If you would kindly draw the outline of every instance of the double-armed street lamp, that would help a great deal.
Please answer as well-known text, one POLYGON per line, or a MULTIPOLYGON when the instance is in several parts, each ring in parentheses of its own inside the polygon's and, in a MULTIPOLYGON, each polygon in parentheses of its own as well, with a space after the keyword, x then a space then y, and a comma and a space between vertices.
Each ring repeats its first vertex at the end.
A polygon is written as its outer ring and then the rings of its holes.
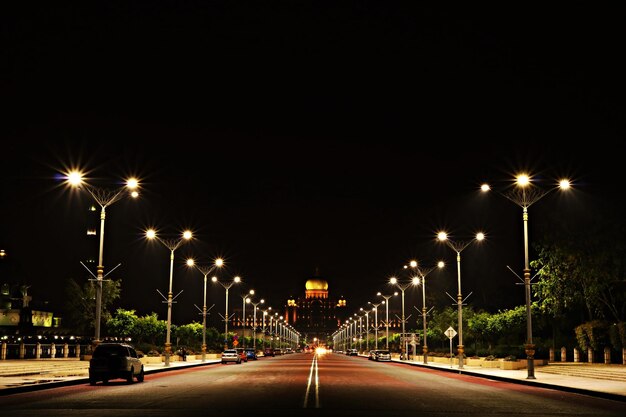
POLYGON ((245 308, 246 304, 250 304, 251 302, 251 296, 255 295, 255 291, 256 290, 252 289, 246 294, 242 294, 241 296, 243 304, 242 309, 242 317, 241 321, 242 327, 242 334, 243 338, 242 343, 242 347, 245 347, 245 319, 246 321, 245 314, 245 308))
POLYGON ((403 339, 403 343, 401 343, 401 354, 403 359, 406 360, 408 359, 407 355, 408 349, 408 338, 406 337, 405 328, 406 319, 405 316, 405 290, 412 286, 418 285, 419 281, 417 277, 413 277, 410 282, 402 283, 395 277, 390 277, 389 283, 398 287, 401 291, 401 311, 402 333, 401 342, 403 339))
POLYGON ((378 318, 378 306, 379 306, 385 303, 384 302, 380 303, 373 303, 369 302, 367 303, 373 306, 372 310, 374 311, 375 315, 374 321, 375 335, 375 349, 378 350, 378 331, 379 327, 378 318))
POLYGON ((219 281, 219 279, 215 276, 212 277, 212 282, 221 284, 225 291, 225 312, 224 319, 225 323, 224 338, 224 350, 228 349, 228 323, 229 319, 228 308, 228 299, 229 289, 235 284, 241 282, 241 278, 238 276, 233 277, 233 280, 227 283, 219 281))
POLYGON ((410 261, 409 267, 414 270, 417 275, 418 285, 422 285, 422 295, 423 303, 422 310, 423 332, 423 342, 422 346, 423 354, 423 363, 427 365, 428 361, 427 330, 427 322, 426 318, 427 314, 426 301, 426 276, 436 268, 442 268, 445 266, 443 261, 438 262, 437 266, 424 268, 420 267, 417 261, 413 260, 414 261, 410 261))
MULTIPOLYGON (((533 344, 532 331, 531 296, 531 282, 529 258, 528 218, 529 220, 528 208, 552 191, 557 189, 564 190, 568 190, 572 187, 569 179, 562 179, 554 186, 548 189, 542 189, 532 183, 531 175, 523 173, 516 177, 514 187, 508 189, 500 194, 517 205, 522 208, 523 231, 524 247, 524 268, 523 272, 524 278, 527 324, 527 328, 525 352, 527 356, 527 379, 536 379, 534 375, 534 365, 535 345, 533 344)), ((487 183, 480 186, 482 192, 487 192, 492 189, 487 183)))
POLYGON ((365 309, 361 308, 360 307, 360 311, 363 312, 364 315, 366 319, 366 326, 365 324, 366 330, 366 351, 369 352, 369 311, 365 309))
POLYGON ((260 310, 262 311, 262 324, 263 344, 263 351, 265 351, 266 343, 266 324, 265 317, 269 315, 271 320, 271 312, 272 308, 271 306, 264 310, 260 310))
POLYGON ((444 243, 454 251, 457 255, 456 259, 457 261, 457 271, 458 291, 457 296, 458 318, 458 335, 459 339, 458 350, 458 359, 459 363, 458 368, 463 370, 464 360, 463 330, 462 315, 462 307, 463 301, 461 286, 461 252, 474 242, 479 242, 485 239, 485 234, 479 231, 471 240, 463 241, 453 241, 448 238, 448 233, 442 231, 437 234, 438 240, 444 243))
POLYGON ((173 276, 174 254, 175 250, 179 248, 184 243, 192 238, 192 232, 188 230, 184 231, 179 238, 172 238, 164 239, 160 238, 155 229, 150 229, 146 231, 146 238, 150 240, 155 240, 161 243, 170 250, 170 261, 169 288, 167 298, 168 311, 167 320, 165 350, 165 367, 170 365, 171 344, 170 340, 171 328, 171 320, 173 299, 174 299, 172 290, 173 276))
POLYGON ((206 362, 206 324, 207 308, 206 301, 207 281, 207 277, 215 268, 219 268, 223 266, 224 261, 220 258, 215 259, 213 265, 200 265, 195 263, 194 259, 191 258, 187 260, 187 265, 190 267, 194 267, 201 272, 204 278, 203 303, 202 313, 203 321, 202 346, 202 362, 206 362))
POLYGON ((386 310, 385 322, 386 330, 386 348, 388 351, 389 347, 389 299, 394 296, 397 296, 397 292, 392 293, 394 294, 387 295, 383 294, 380 292, 378 292, 377 295, 382 297, 386 300, 381 303, 385 304, 386 310))
POLYGON ((253 347, 256 352, 256 313, 258 308, 259 310, 258 306, 265 303, 265 299, 261 299, 257 302, 250 301, 250 304, 252 304, 254 308, 253 315, 252 333, 253 341, 253 347))
POLYGON ((65 176, 67 184, 74 188, 86 190, 101 208, 100 220, 99 252, 97 269, 95 278, 96 284, 95 331, 93 344, 97 345, 100 341, 102 291, 104 276, 103 254, 104 236, 104 227, 106 215, 106 208, 125 197, 137 198, 139 185, 137 178, 130 178, 126 180, 124 185, 115 189, 105 189, 93 186, 87 183, 84 179, 83 174, 79 171, 71 171, 65 176))

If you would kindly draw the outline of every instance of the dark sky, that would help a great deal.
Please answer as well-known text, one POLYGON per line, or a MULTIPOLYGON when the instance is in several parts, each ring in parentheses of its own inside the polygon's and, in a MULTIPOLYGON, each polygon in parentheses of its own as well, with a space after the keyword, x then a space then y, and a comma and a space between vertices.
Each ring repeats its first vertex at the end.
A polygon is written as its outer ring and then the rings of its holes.
MULTIPOLYGON (((461 240, 480 228, 490 237, 483 247, 470 247, 463 255, 463 293, 474 292, 469 303, 494 310, 523 304, 523 291, 505 265, 522 270, 521 209, 500 197, 479 200, 476 189, 483 180, 505 181, 522 168, 548 179, 566 175, 576 180, 577 195, 565 201, 551 194, 531 209, 531 241, 553 217, 593 216, 599 204, 607 202, 618 208, 623 200, 618 185, 624 129, 624 69, 620 54, 623 28, 613 7, 573 1, 564 6, 526 5, 518 9, 468 5, 440 7, 403 2, 341 2, 329 6, 313 2, 119 2, 96 5, 57 4, 13 11, 3 16, 2 91, 9 108, 2 123, 0 213, 0 246, 10 254, 3 267, 10 280, 30 283, 35 300, 63 305, 63 278, 87 279, 79 260, 97 245, 86 238, 88 196, 69 195, 60 185, 55 173, 73 165, 84 167, 105 186, 131 173, 143 179, 142 199, 121 201, 109 208, 105 234, 105 268, 123 263, 110 277, 123 279, 121 306, 166 317, 166 308, 156 290, 168 291, 168 250, 142 241, 142 228, 153 224, 169 234, 188 226, 196 232, 197 241, 178 250, 173 292, 183 290, 174 309, 174 322, 198 319, 194 305, 202 302, 201 274, 186 272, 181 261, 189 254, 203 261, 221 254, 246 284, 276 308, 289 294, 298 295, 317 266, 328 280, 332 296, 345 295, 355 311, 384 288, 387 278, 413 257, 428 263, 445 257, 450 267, 428 283, 443 305, 456 288, 454 253, 433 243, 433 232, 444 226, 461 240)), ((223 311, 224 290, 210 286, 207 303, 223 311)), ((240 291, 231 291, 231 304, 241 305, 240 291)), ((421 305, 412 294, 408 306, 421 305)))

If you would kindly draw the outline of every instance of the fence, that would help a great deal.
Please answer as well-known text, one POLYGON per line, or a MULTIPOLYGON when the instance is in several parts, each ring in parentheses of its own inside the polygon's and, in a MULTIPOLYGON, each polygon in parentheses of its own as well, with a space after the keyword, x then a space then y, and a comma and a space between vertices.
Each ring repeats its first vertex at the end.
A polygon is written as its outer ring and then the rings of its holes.
POLYGON ((70 344, 66 343, 60 344, 51 343, 47 344, 37 343, 12 343, 2 342, 0 346, 0 360, 15 359, 72 358, 80 358, 82 352, 83 354, 90 351, 91 346, 87 344, 70 344))

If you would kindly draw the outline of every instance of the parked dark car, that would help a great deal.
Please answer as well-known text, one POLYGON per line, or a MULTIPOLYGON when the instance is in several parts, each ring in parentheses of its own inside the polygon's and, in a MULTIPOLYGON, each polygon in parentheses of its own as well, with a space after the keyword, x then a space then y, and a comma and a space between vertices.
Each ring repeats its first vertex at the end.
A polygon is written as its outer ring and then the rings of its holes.
POLYGON ((358 356, 358 350, 356 349, 348 349, 347 348, 346 355, 351 356, 358 356))
POLYGON ((275 356, 274 351, 274 349, 269 347, 266 347, 264 350, 264 356, 268 357, 269 356, 273 357, 275 356))
POLYGON ((256 352, 254 348, 246 348, 244 349, 248 360, 257 360, 258 358, 256 352))
POLYGON ((144 368, 140 359, 143 355, 137 353, 134 347, 125 343, 99 343, 95 349, 89 363, 89 381, 90 385, 95 385, 99 380, 106 384, 112 379, 126 379, 128 383, 132 383, 134 378, 139 382, 144 382, 144 368))

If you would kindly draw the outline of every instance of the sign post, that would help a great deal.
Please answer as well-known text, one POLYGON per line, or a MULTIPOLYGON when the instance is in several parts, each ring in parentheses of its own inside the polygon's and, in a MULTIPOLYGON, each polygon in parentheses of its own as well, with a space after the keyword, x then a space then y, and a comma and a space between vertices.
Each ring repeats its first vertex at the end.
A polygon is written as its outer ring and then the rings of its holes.
POLYGON ((451 326, 443 333, 449 338, 450 342, 450 364, 451 368, 453 367, 453 363, 452 346, 452 340, 457 334, 457 332, 451 326))

